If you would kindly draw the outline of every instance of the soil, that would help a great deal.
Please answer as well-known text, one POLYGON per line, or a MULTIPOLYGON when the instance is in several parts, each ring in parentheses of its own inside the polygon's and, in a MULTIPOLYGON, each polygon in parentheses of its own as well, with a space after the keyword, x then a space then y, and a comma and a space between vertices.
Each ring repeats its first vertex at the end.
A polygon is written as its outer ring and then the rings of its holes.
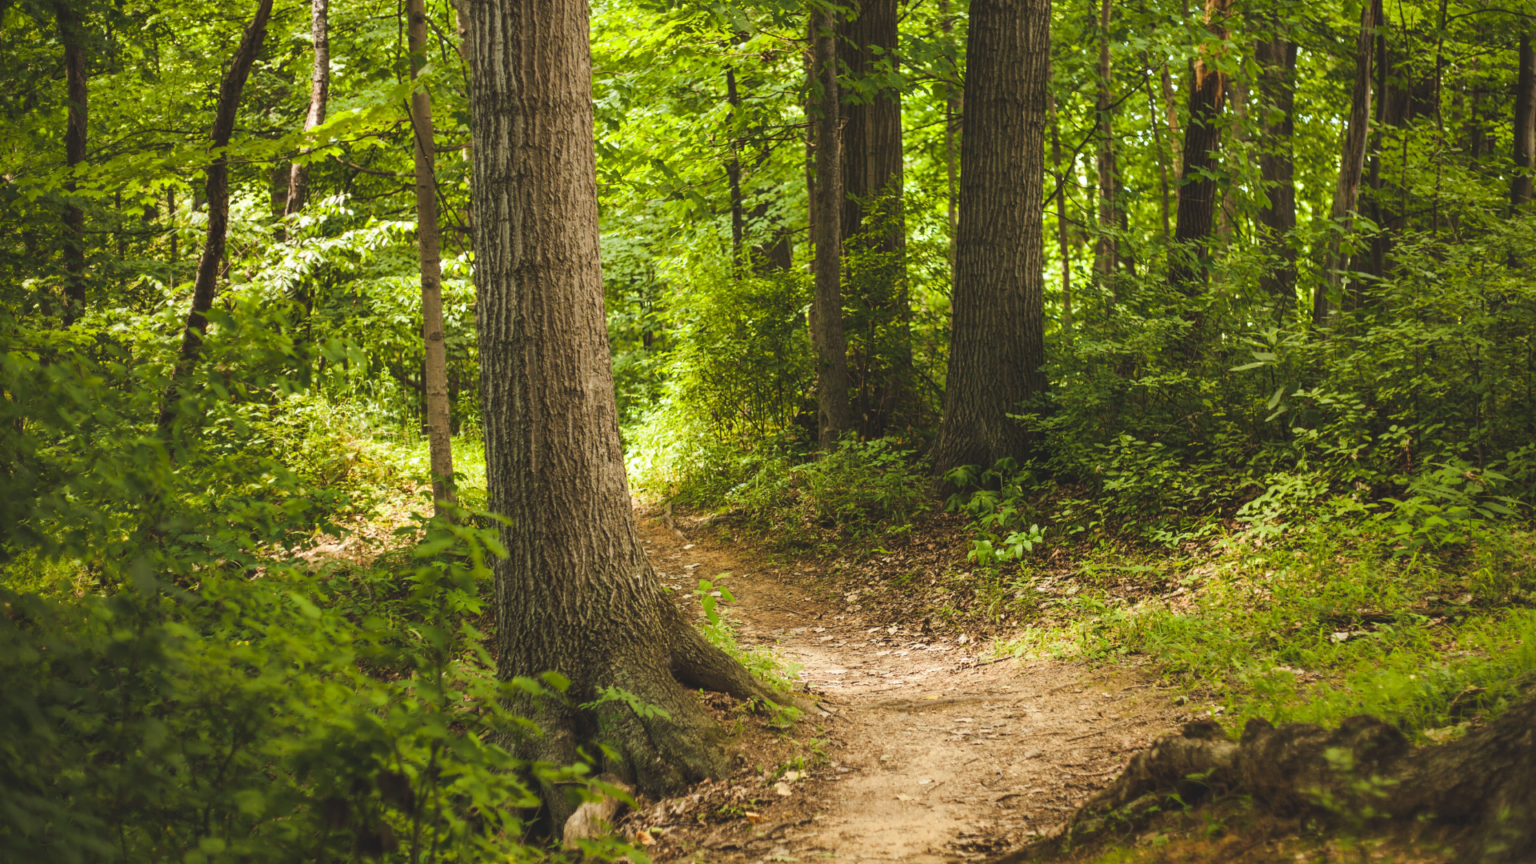
MULTIPOLYGON (((658 861, 748 862, 831 857, 871 861, 930 862, 986 860, 1058 826, 1081 801, 1113 780, 1133 753, 1178 727, 1182 711, 1134 661, 1120 668, 1099 668, 1063 661, 995 659, 989 645, 921 620, 891 620, 827 593, 827 585, 807 562, 778 562, 747 549, 714 541, 703 530, 684 534, 668 516, 642 512, 639 524, 657 574, 695 614, 702 614, 692 591, 705 578, 734 595, 724 612, 743 648, 772 648, 784 662, 800 665, 799 681, 825 709, 773 734, 746 734, 738 774, 665 801, 645 801, 621 826, 658 861)), ((743 711, 712 699, 721 719, 749 732, 743 711)), ((772 732, 772 719, 757 718, 754 727, 772 732)))

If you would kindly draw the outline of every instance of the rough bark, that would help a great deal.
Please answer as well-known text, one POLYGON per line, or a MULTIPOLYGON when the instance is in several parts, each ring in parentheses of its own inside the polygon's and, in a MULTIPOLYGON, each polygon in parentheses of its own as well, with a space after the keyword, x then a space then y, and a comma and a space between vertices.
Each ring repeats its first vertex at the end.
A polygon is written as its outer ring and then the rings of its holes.
MULTIPOLYGON (((314 46, 310 102, 304 125, 305 131, 315 128, 326 120, 330 75, 329 66, 328 13, 329 0, 312 0, 311 17, 311 32, 314 46)), ((290 166, 287 198, 285 206, 285 215, 291 215, 300 211, 307 201, 307 186, 309 167, 308 162, 295 162, 290 166)))
POLYGON ((944 416, 932 456, 932 467, 940 474, 958 465, 992 465, 1002 457, 1026 458, 1032 442, 1024 427, 1006 415, 1018 412, 1023 402, 1045 391, 1043 329, 1043 139, 1046 126, 1050 40, 1048 0, 974 0, 968 40, 967 107, 962 121, 960 215, 944 416))
POLYGON ((67 164, 71 171, 64 184, 65 201, 63 213, 64 240, 63 252, 66 275, 63 314, 64 326, 70 326, 84 314, 87 296, 85 275, 84 212, 75 199, 76 185, 73 172, 86 159, 88 135, 88 72, 85 55, 83 24, 75 11, 62 2, 57 8, 57 22, 64 49, 64 65, 68 103, 68 116, 64 139, 67 164))
MULTIPOLYGON (((1203 51, 1193 64, 1192 85, 1189 96, 1189 119, 1184 133, 1181 183, 1178 190, 1174 241, 1168 267, 1170 283, 1192 297, 1198 295, 1204 283, 1206 270, 1207 242, 1215 227, 1217 199, 1217 184, 1214 174, 1217 167, 1228 85, 1227 76, 1219 70, 1214 58, 1206 58, 1203 51)), ((1208 0, 1205 13, 1207 30, 1216 40, 1224 40, 1228 34, 1225 23, 1231 0, 1208 0)), ((1197 313, 1194 326, 1198 328, 1197 313)))
POLYGON ((167 437, 175 421, 180 401, 180 389, 199 359, 207 324, 206 314, 211 308, 226 248, 229 201, 229 173, 227 157, 223 151, 230 142, 244 86, 253 63, 264 42, 273 0, 260 0, 256 13, 245 30, 234 57, 221 83, 210 140, 210 148, 217 155, 205 171, 205 194, 208 215, 205 241, 196 272, 191 303, 178 352, 162 402, 157 426, 162 437, 167 437))
MULTIPOLYGON (((423 89, 412 93, 410 103, 413 134, 414 176, 424 341, 424 390, 434 506, 441 516, 445 505, 454 501, 451 426, 442 304, 439 219, 435 171, 435 145, 430 94, 423 89)), ((426 64, 428 25, 424 0, 407 0, 407 29, 413 81, 426 64)))
MULTIPOLYGON (((1266 202, 1259 210, 1258 218, 1265 231, 1265 242, 1279 263, 1264 273, 1261 285, 1274 300, 1276 321, 1283 321, 1289 309, 1295 304, 1296 254, 1288 239, 1296 224, 1296 195, 1293 153, 1295 77, 1297 45, 1281 32, 1275 32, 1255 44, 1255 57, 1259 65, 1263 140, 1259 160, 1266 202)), ((1280 28, 1280 22, 1271 19, 1270 26, 1280 28)))
MULTIPOLYGON (((706 686, 746 698, 770 698, 749 675, 684 621, 653 574, 637 536, 620 445, 602 292, 590 69, 588 5, 582 0, 484 0, 468 6, 473 43, 470 51, 477 307, 489 508, 509 520, 500 531, 509 556, 495 563, 498 674, 505 679, 556 670, 572 682, 563 699, 544 699, 525 707, 544 732, 511 742, 521 757, 569 764, 605 743, 615 756, 600 756, 601 768, 646 794, 665 794, 727 769, 727 740, 688 688, 706 686), (636 711, 607 688, 618 688, 665 713, 636 711)), ((562 826, 576 806, 557 789, 544 790, 552 826, 562 826)))
POLYGON ((824 451, 834 448, 851 425, 848 369, 841 286, 842 233, 841 228, 842 176, 836 20, 831 7, 816 3, 811 24, 814 115, 814 185, 812 191, 812 226, 814 287, 811 314, 811 327, 816 359, 816 381, 818 404, 818 445, 824 451))
POLYGON ((1513 155, 1515 171, 1511 186, 1511 207, 1516 210, 1526 207, 1532 201, 1533 183, 1532 171, 1536 169, 1536 55, 1529 34, 1521 34, 1518 55, 1519 59, 1513 130, 1513 155))
POLYGON ((1536 700, 1526 700, 1456 742, 1416 749, 1396 727, 1367 716, 1350 717, 1333 730, 1299 723, 1276 727, 1261 719, 1249 720, 1238 744, 1228 740, 1217 723, 1206 721, 1189 724, 1180 735, 1169 736, 1134 756, 1122 774, 1075 813, 1062 832, 998 859, 994 864, 1013 864, 1041 857, 1070 844, 1075 846, 1111 831, 1136 830, 1161 807, 1194 804, 1213 795, 1244 794, 1265 810, 1283 816, 1374 823, 1429 821, 1459 830, 1462 860, 1495 864, 1530 861, 1536 854, 1536 700))
POLYGON ((1356 44, 1356 69, 1352 92, 1350 114, 1344 138, 1339 174, 1330 215, 1335 227, 1335 232, 1330 242, 1325 265, 1328 281, 1327 286, 1320 286, 1314 295, 1313 325, 1323 326, 1330 317, 1330 294, 1338 295, 1341 283, 1341 271, 1346 265, 1341 248, 1341 237, 1351 231, 1358 206, 1360 185, 1366 155, 1367 133, 1371 111, 1372 88, 1373 32, 1379 23, 1381 9, 1379 0, 1363 3, 1361 21, 1356 44))
POLYGON ((850 359, 851 412, 860 435, 866 439, 881 437, 903 399, 905 377, 910 365, 909 308, 904 258, 905 226, 903 207, 903 149, 900 90, 889 86, 885 76, 897 61, 899 12, 896 0, 863 0, 855 6, 854 15, 839 22, 839 60, 847 79, 855 85, 842 91, 842 157, 844 192, 841 227, 844 251, 855 263, 848 275, 850 326, 857 327, 855 357, 850 359))

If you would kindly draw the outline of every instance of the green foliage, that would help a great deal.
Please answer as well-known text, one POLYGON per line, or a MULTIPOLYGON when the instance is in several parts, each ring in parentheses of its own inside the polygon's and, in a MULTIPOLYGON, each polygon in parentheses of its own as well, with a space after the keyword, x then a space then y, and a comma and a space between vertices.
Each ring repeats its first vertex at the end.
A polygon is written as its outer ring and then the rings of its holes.
POLYGON ((780 548, 810 548, 825 552, 851 543, 867 551, 886 539, 908 533, 915 518, 932 507, 927 479, 912 462, 913 454, 891 438, 862 442, 849 439, 834 451, 812 461, 798 461, 781 449, 767 455, 741 459, 735 466, 734 483, 718 500, 752 530, 780 548))
MULTIPOLYGON (((521 764, 502 747, 505 741, 538 731, 506 709, 511 694, 560 698, 538 681, 498 682, 475 628, 489 555, 500 553, 491 532, 434 521, 414 553, 420 564, 404 578, 385 570, 326 577, 273 566, 255 579, 209 572, 192 592, 160 580, 146 567, 134 568, 129 588, 108 594, 55 598, 6 590, 0 597, 0 684, 7 695, 0 717, 0 843, 20 861, 343 861, 362 855, 379 860, 544 861, 546 851, 523 845, 522 809, 536 806, 535 783, 587 783, 588 768, 521 764)), ((633 853, 615 845, 603 858, 633 853)))
POLYGON ((1246 716, 1263 716, 1274 721, 1330 722, 1352 714, 1369 713, 1414 731, 1445 728, 1478 714, 1490 717, 1521 697, 1536 678, 1536 617, 1529 608, 1536 599, 1531 536, 1488 535, 1465 560, 1397 556, 1395 534, 1370 535, 1335 528, 1315 530, 1296 543, 1266 548, 1241 544, 1181 580, 1195 599, 1186 609, 1153 601, 1133 607, 1107 607, 1089 600, 1079 604, 1085 620, 1078 632, 1080 649, 1097 658, 1144 653, 1198 697, 1208 695, 1239 727, 1246 716))

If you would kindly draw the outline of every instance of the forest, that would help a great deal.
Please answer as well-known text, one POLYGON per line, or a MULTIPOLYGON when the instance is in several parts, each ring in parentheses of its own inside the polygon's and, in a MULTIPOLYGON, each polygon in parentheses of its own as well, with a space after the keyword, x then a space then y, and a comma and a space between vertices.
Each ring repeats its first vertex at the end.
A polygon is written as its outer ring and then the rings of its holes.
POLYGON ((1536 4, 1513 0, 482 0, 0 0, 0 862, 759 862, 833 858, 912 862, 1536 861, 1536 68, 1536 4))

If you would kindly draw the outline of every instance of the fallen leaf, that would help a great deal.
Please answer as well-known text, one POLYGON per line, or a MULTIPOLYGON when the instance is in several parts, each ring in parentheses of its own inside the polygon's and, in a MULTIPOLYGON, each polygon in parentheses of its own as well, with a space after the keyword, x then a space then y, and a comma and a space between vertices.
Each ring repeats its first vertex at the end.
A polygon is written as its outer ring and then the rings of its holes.
POLYGON ((757 824, 762 821, 762 817, 759 813, 752 811, 745 811, 743 814, 744 818, 752 824, 757 824))
POLYGON ((782 778, 785 782, 795 782, 805 776, 803 772, 797 771, 787 771, 782 778))
POLYGON ((903 794, 899 794, 895 796, 897 801, 911 801, 915 800, 913 796, 903 794))
POLYGON ((773 788, 778 795, 785 797, 791 796, 793 793, 791 788, 788 784, 781 781, 775 784, 773 788))
POLYGON ((637 832, 635 840, 641 845, 648 847, 655 844, 655 840, 649 831, 643 829, 637 832))

